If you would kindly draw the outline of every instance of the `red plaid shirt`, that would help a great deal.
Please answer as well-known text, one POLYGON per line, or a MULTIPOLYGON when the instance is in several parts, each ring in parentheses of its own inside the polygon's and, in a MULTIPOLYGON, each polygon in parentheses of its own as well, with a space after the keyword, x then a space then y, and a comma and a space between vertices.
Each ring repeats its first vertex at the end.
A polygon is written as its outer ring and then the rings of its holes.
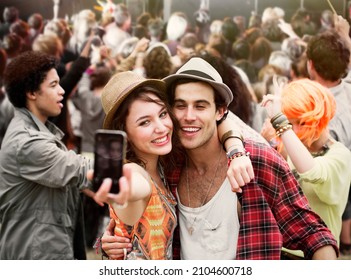
MULTIPOLYGON (((338 254, 338 247, 335 239, 320 217, 311 210, 303 193, 285 160, 273 149, 263 144, 246 141, 245 148, 249 151, 255 175, 255 179, 244 187, 242 194, 237 194, 242 207, 240 219, 240 227, 236 259, 248 259, 253 260, 266 259, 271 260, 280 259, 281 247, 303 250, 306 259, 311 259, 315 251, 324 245, 332 245, 338 254)), ((168 174, 167 178, 174 195, 181 173, 182 164, 180 162, 178 167, 168 174)), ((174 235, 173 254, 173 259, 180 259, 180 250, 179 229, 177 228, 174 235)))

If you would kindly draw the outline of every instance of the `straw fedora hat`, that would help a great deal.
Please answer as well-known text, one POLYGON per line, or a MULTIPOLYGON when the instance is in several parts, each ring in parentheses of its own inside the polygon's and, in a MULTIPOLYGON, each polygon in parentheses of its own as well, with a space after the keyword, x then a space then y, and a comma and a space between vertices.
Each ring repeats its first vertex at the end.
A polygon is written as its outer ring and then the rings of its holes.
POLYGON ((166 88, 165 83, 161 80, 151 79, 147 79, 131 71, 127 71, 125 72, 117 73, 111 78, 104 88, 101 97, 102 106, 106 115, 104 120, 103 127, 105 129, 112 129, 113 120, 116 113, 119 107, 126 97, 136 89, 142 86, 149 86, 154 88, 158 90, 166 95, 166 88))
POLYGON ((187 62, 174 74, 172 74, 163 79, 166 83, 167 87, 168 87, 177 80, 186 78, 191 79, 202 81, 210 84, 216 91, 224 100, 228 106, 232 102, 233 98, 232 92, 227 85, 223 83, 223 81, 221 77, 215 68, 202 58, 197 57, 193 57, 187 62))

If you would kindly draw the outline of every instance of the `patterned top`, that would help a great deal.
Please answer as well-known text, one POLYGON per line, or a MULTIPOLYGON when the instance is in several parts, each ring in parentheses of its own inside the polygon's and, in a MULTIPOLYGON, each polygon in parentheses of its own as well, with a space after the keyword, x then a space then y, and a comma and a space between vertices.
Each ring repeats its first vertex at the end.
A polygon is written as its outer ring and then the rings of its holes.
POLYGON ((165 191, 160 189, 155 182, 152 182, 152 193, 148 204, 141 218, 132 226, 124 224, 117 216, 110 205, 110 215, 116 224, 114 231, 115 236, 123 236, 129 238, 133 246, 132 251, 127 255, 127 259, 133 259, 168 260, 172 259, 172 251, 173 233, 177 223, 177 218, 175 209, 176 201, 174 197, 170 191, 165 191))
MULTIPOLYGON (((236 259, 248 259, 252 260, 265 259, 271 260, 280 259, 282 246, 292 249, 299 249, 303 251, 306 259, 311 259, 315 251, 324 245, 332 245, 338 254, 338 249, 336 241, 330 231, 325 225, 318 215, 311 211, 310 207, 287 163, 275 150, 264 144, 245 141, 245 149, 249 151, 255 175, 255 179, 244 187, 242 194, 237 193, 241 206, 240 227, 236 259)), ((180 177, 182 164, 180 162, 178 167, 168 174, 167 178, 174 194, 180 177)), ((173 252, 173 259, 180 259, 180 251, 179 232, 176 228, 174 237, 173 252)))

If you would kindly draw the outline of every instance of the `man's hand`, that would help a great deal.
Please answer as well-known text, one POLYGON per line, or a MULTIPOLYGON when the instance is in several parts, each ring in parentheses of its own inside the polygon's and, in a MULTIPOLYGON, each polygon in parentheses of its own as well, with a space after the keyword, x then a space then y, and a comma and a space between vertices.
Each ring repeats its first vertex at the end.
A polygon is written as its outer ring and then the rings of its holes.
POLYGON ((286 85, 284 81, 280 81, 277 75, 273 75, 273 88, 274 94, 268 94, 264 96, 262 100, 261 105, 263 107, 267 110, 268 117, 271 119, 273 117, 277 114, 281 112, 281 94, 285 86, 286 85))
POLYGON ((299 37, 294 31, 290 23, 285 22, 283 19, 279 19, 278 27, 279 27, 282 32, 286 34, 291 38, 299 38, 299 37))
POLYGON ((335 29, 336 31, 345 43, 350 52, 349 66, 349 70, 351 67, 351 39, 349 35, 350 30, 350 26, 347 20, 342 17, 342 16, 334 14, 334 19, 335 29))
POLYGON ((111 219, 109 224, 106 229, 101 239, 101 244, 102 248, 107 255, 108 255, 110 259, 124 259, 126 253, 131 251, 132 245, 129 239, 124 237, 115 236, 114 237, 113 232, 115 225, 115 223, 113 219, 111 219))
POLYGON ((344 38, 344 39, 349 37, 349 34, 350 26, 347 20, 342 17, 343 16, 338 15, 334 15, 334 20, 335 30, 336 30, 340 37, 344 38))
POLYGON ((254 179, 254 173, 251 161, 249 157, 247 156, 241 156, 235 158, 231 161, 227 171, 227 177, 231 185, 231 188, 233 192, 237 192, 241 193, 242 191, 241 187, 245 186, 248 183, 253 179, 254 179))

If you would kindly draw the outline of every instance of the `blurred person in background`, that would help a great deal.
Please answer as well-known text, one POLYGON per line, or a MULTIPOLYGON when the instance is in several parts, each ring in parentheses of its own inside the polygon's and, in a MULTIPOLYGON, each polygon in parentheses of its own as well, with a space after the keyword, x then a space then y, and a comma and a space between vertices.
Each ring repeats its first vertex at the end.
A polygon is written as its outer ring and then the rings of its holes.
POLYGON ((31 44, 32 44, 36 37, 43 32, 44 25, 44 21, 43 16, 39 13, 34 13, 30 15, 27 21, 30 28, 29 31, 29 35, 31 44))
POLYGON ((4 37, 6 35, 10 33, 10 27, 12 24, 20 19, 19 16, 19 11, 16 7, 12 6, 8 6, 10 7, 5 7, 3 11, 3 22, 0 23, 0 39, 1 41, 4 37))

